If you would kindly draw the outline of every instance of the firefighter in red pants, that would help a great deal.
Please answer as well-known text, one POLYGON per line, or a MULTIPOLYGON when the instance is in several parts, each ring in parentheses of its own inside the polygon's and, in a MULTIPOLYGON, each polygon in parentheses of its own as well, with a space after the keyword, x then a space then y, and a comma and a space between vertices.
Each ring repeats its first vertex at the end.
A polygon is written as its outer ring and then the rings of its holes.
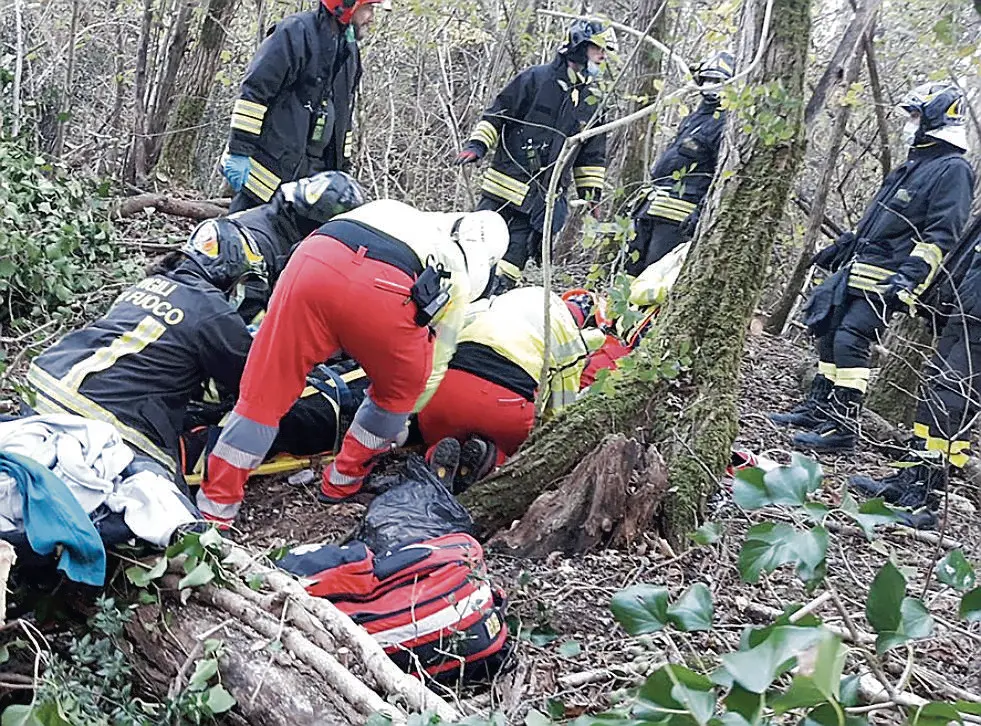
POLYGON ((601 344, 604 335, 596 330, 588 341, 580 330, 586 316, 578 304, 564 302, 558 295, 550 294, 551 310, 548 379, 540 382, 544 360, 544 289, 540 287, 520 287, 488 300, 479 300, 468 309, 467 320, 447 372, 433 398, 418 414, 419 430, 430 449, 430 461, 441 480, 450 481, 457 474, 454 490, 460 492, 519 449, 534 425, 536 391, 544 384, 545 416, 574 401, 580 388, 580 379, 589 350, 601 344))
POLYGON ((280 420, 301 393, 310 370, 317 364, 341 351, 358 361, 373 381, 332 465, 324 471, 321 500, 336 503, 357 493, 375 458, 393 445, 407 429, 408 416, 423 407, 436 389, 455 350, 467 304, 485 292, 494 266, 506 249, 509 236, 505 222, 496 212, 484 211, 465 214, 424 213, 394 200, 379 200, 332 219, 297 247, 281 276, 246 363, 238 401, 208 461, 208 472, 196 499, 203 514, 210 519, 229 522, 238 514, 249 472, 261 462, 276 435, 280 420))

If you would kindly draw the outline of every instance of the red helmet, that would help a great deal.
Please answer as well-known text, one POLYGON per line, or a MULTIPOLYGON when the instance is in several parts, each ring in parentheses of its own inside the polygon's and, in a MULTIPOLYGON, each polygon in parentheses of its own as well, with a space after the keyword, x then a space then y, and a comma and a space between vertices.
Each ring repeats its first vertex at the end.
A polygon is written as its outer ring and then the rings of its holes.
POLYGON ((355 12, 359 7, 371 4, 382 4, 385 9, 390 9, 390 0, 320 0, 325 8, 337 19, 340 24, 345 25, 349 24, 355 12))

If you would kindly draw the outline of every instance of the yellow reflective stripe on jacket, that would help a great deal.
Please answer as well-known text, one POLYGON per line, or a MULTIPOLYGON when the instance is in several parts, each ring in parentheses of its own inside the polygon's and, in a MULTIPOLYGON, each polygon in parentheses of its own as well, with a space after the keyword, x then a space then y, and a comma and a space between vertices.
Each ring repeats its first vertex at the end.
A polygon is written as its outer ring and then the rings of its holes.
POLYGON ((353 132, 349 130, 345 134, 343 150, 343 154, 344 158, 349 159, 352 157, 353 151, 353 132))
POLYGON ((231 128, 237 130, 256 135, 260 135, 264 116, 268 107, 263 105, 242 99, 237 99, 234 105, 231 120, 231 128))
POLYGON ((507 201, 520 206, 523 202, 530 186, 495 169, 491 168, 484 173, 482 185, 482 190, 507 201))
POLYGON ((922 259, 926 262, 930 269, 929 273, 923 282, 916 289, 916 294, 920 293, 931 283, 940 267, 943 260, 943 252, 941 248, 935 244, 920 242, 915 245, 910 256, 922 259))
POLYGON ((280 185, 281 179, 253 158, 251 161, 251 168, 246 182, 245 187, 257 197, 264 202, 268 202, 280 185))
POLYGON ((648 207, 647 214, 651 216, 655 216, 678 222, 684 221, 697 208, 697 204, 670 196, 669 191, 657 186, 648 196, 650 203, 648 207))
POLYGON ((573 175, 574 181, 577 187, 582 189, 591 188, 603 188, 606 169, 601 166, 583 166, 573 168, 573 175))
POLYGON ((523 272, 517 265, 502 259, 496 264, 496 273, 515 281, 518 282, 523 278, 523 272))
POLYGON ((39 394, 34 408, 41 413, 67 413, 105 422, 117 428, 122 438, 169 469, 171 474, 177 471, 176 461, 143 434, 118 420, 116 416, 96 403, 76 391, 66 387, 63 383, 32 363, 28 370, 27 381, 39 394))
POLYGON ((69 389, 77 391, 88 375, 106 370, 115 364, 121 357, 138 353, 160 338, 168 327, 150 315, 146 316, 133 330, 124 332, 110 344, 99 349, 90 355, 74 364, 67 374, 60 380, 69 389))
POLYGON ((628 302, 632 305, 643 307, 654 305, 659 305, 664 302, 679 275, 690 248, 690 242, 686 242, 675 249, 648 267, 637 277, 631 281, 628 302))
POLYGON ((495 147, 499 139, 499 132, 493 124, 485 120, 481 120, 475 127, 470 136, 470 140, 478 141, 484 144, 489 150, 495 147))
MULTIPOLYGON (((472 342, 487 346, 519 367, 540 385, 544 359, 544 288, 531 286, 516 289, 494 298, 489 305, 481 300, 470 307, 477 312, 471 315, 460 336, 460 342, 472 342)), ((586 348, 577 326, 565 303, 555 293, 550 293, 551 316, 550 371, 543 396, 546 403, 546 409, 555 410, 573 401, 578 393, 581 374, 585 364, 586 348)))

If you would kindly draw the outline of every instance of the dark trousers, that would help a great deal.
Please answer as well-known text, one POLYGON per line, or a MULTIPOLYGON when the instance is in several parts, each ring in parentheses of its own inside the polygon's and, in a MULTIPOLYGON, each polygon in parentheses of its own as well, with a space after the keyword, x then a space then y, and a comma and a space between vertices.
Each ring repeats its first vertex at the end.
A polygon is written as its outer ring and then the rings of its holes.
POLYGON ((927 440, 927 449, 946 450, 945 443, 950 443, 951 462, 956 464, 955 456, 969 446, 973 421, 981 409, 981 350, 981 322, 964 316, 956 315, 951 317, 943 329, 933 356, 922 370, 923 378, 914 429, 917 436, 927 440))
POLYGON ((817 346, 822 373, 833 381, 836 386, 855 389, 864 393, 867 388, 870 371, 871 345, 880 339, 888 324, 890 313, 880 297, 850 290, 843 311, 838 312, 838 322, 827 334, 819 338, 817 346))
POLYGON ((685 237, 681 234, 679 224, 645 214, 634 217, 635 238, 630 241, 628 248, 628 260, 625 266, 627 274, 637 276, 650 266, 662 258, 685 241, 685 237), (636 251, 637 259, 633 259, 636 251))
POLYGON ((530 258, 540 263, 541 255, 542 232, 534 227, 528 215, 518 210, 512 205, 483 195, 477 206, 477 210, 497 211, 504 219, 509 229, 509 244, 502 261, 507 264, 498 266, 500 271, 517 280, 530 258))

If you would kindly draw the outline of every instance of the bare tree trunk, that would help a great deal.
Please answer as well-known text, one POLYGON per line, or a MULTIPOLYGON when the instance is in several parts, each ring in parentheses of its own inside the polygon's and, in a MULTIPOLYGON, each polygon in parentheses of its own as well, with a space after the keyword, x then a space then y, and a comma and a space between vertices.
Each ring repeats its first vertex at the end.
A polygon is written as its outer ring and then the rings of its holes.
MULTIPOLYGON (((112 131, 113 146, 109 167, 121 177, 125 175, 125 169, 121 167, 121 152, 124 156, 122 140, 122 114, 126 92, 124 70, 124 57, 125 35, 122 19, 117 16, 115 26, 115 47, 114 60, 115 82, 114 99, 110 127, 112 131)), ((116 15, 119 5, 118 0, 114 0, 110 5, 111 14, 116 15)))
POLYGON ((912 425, 917 403, 917 393, 920 383, 920 370, 932 352, 933 337, 931 327, 922 318, 906 316, 890 326, 880 360, 882 365, 869 388, 866 404, 868 408, 874 411, 891 423, 908 427, 912 425))
POLYGON ((178 73, 187 48, 192 14, 194 3, 190 0, 183 0, 178 9, 176 18, 170 32, 165 65, 162 71, 154 96, 154 102, 148 123, 147 160, 148 171, 156 165, 163 145, 163 136, 175 97, 175 87, 178 73))
MULTIPOLYGON (((627 128, 623 142, 623 163, 619 177, 621 185, 629 185, 642 182, 646 179, 649 162, 649 151, 650 121, 646 120, 627 128)), ((635 62, 635 76, 637 84, 633 92, 638 96, 645 99, 644 104, 653 103, 659 93, 655 82, 662 77, 662 53, 652 46, 645 44, 635 62)), ((667 14, 664 7, 666 0, 641 0, 635 22, 638 28, 645 29, 656 18, 649 35, 656 39, 663 38, 667 19, 667 14)))
POLYGON ((857 9, 828 65, 817 84, 805 110, 805 125, 809 127, 825 105, 828 95, 844 78, 849 61, 856 54, 858 47, 870 26, 882 0, 866 0, 864 4, 857 9))
POLYGON ((53 155, 59 158, 63 157, 66 131, 71 116, 74 91, 74 77, 79 14, 80 10, 80 0, 73 0, 69 32, 67 65, 61 107, 57 119, 57 129, 55 141, 53 147, 53 155))
MULTIPOLYGON (((731 175, 718 190, 718 209, 699 230, 698 240, 655 330, 634 354, 637 365, 615 378, 615 391, 609 396, 598 394, 579 401, 536 431, 517 456, 492 477, 477 484, 461 497, 484 533, 490 533, 523 516, 532 501, 543 492, 554 488, 578 463, 592 454, 606 437, 617 432, 658 447, 668 466, 670 490, 662 523, 669 540, 683 548, 685 533, 697 523, 704 496, 715 487, 729 459, 738 424, 736 405, 739 370, 746 330, 761 292, 766 264, 805 147, 801 103, 810 29, 810 0, 773 0, 770 35, 758 41, 766 44, 761 63, 748 77, 749 84, 782 86, 785 93, 772 96, 772 113, 786 121, 788 141, 768 144, 755 133, 739 137, 731 175), (689 364, 682 383, 658 374, 683 360, 689 364)), ((758 0, 744 4, 743 33, 755 39, 760 35, 764 2, 758 0)))
MULTIPOLYGON (((851 115, 851 105, 843 104, 838 106, 838 112, 831 130, 825 155, 825 166, 814 193, 800 255, 778 303, 767 321, 765 329, 770 335, 781 335, 800 297, 822 228, 829 195, 837 168, 837 161, 842 148, 848 120, 851 115)), ((863 54, 856 49, 849 63, 843 82, 846 89, 856 82, 862 65, 863 54)))
POLYGON ((19 135, 22 122, 21 89, 22 85, 24 54, 25 56, 23 18, 23 0, 14 0, 16 50, 12 94, 12 111, 13 119, 12 130, 15 137, 19 135))
POLYGON ((879 142, 879 158, 883 180, 891 171, 891 152, 888 125, 886 119, 885 102, 875 54, 873 37, 874 22, 863 39, 863 48, 866 59, 870 85, 874 102, 874 107, 877 125, 879 142))
POLYGON ((150 40, 151 25, 153 16, 152 0, 144 0, 143 7, 140 38, 137 53, 135 77, 135 112, 133 138, 130 150, 130 160, 128 166, 127 177, 131 183, 138 184, 143 182, 147 175, 146 143, 147 117, 147 87, 148 55, 150 40))
POLYGON ((174 112, 171 117, 163 149, 163 164, 166 171, 177 179, 185 181, 192 176, 199 129, 212 89, 227 35, 227 27, 233 20, 238 4, 232 0, 209 0, 198 37, 190 67, 174 112))

